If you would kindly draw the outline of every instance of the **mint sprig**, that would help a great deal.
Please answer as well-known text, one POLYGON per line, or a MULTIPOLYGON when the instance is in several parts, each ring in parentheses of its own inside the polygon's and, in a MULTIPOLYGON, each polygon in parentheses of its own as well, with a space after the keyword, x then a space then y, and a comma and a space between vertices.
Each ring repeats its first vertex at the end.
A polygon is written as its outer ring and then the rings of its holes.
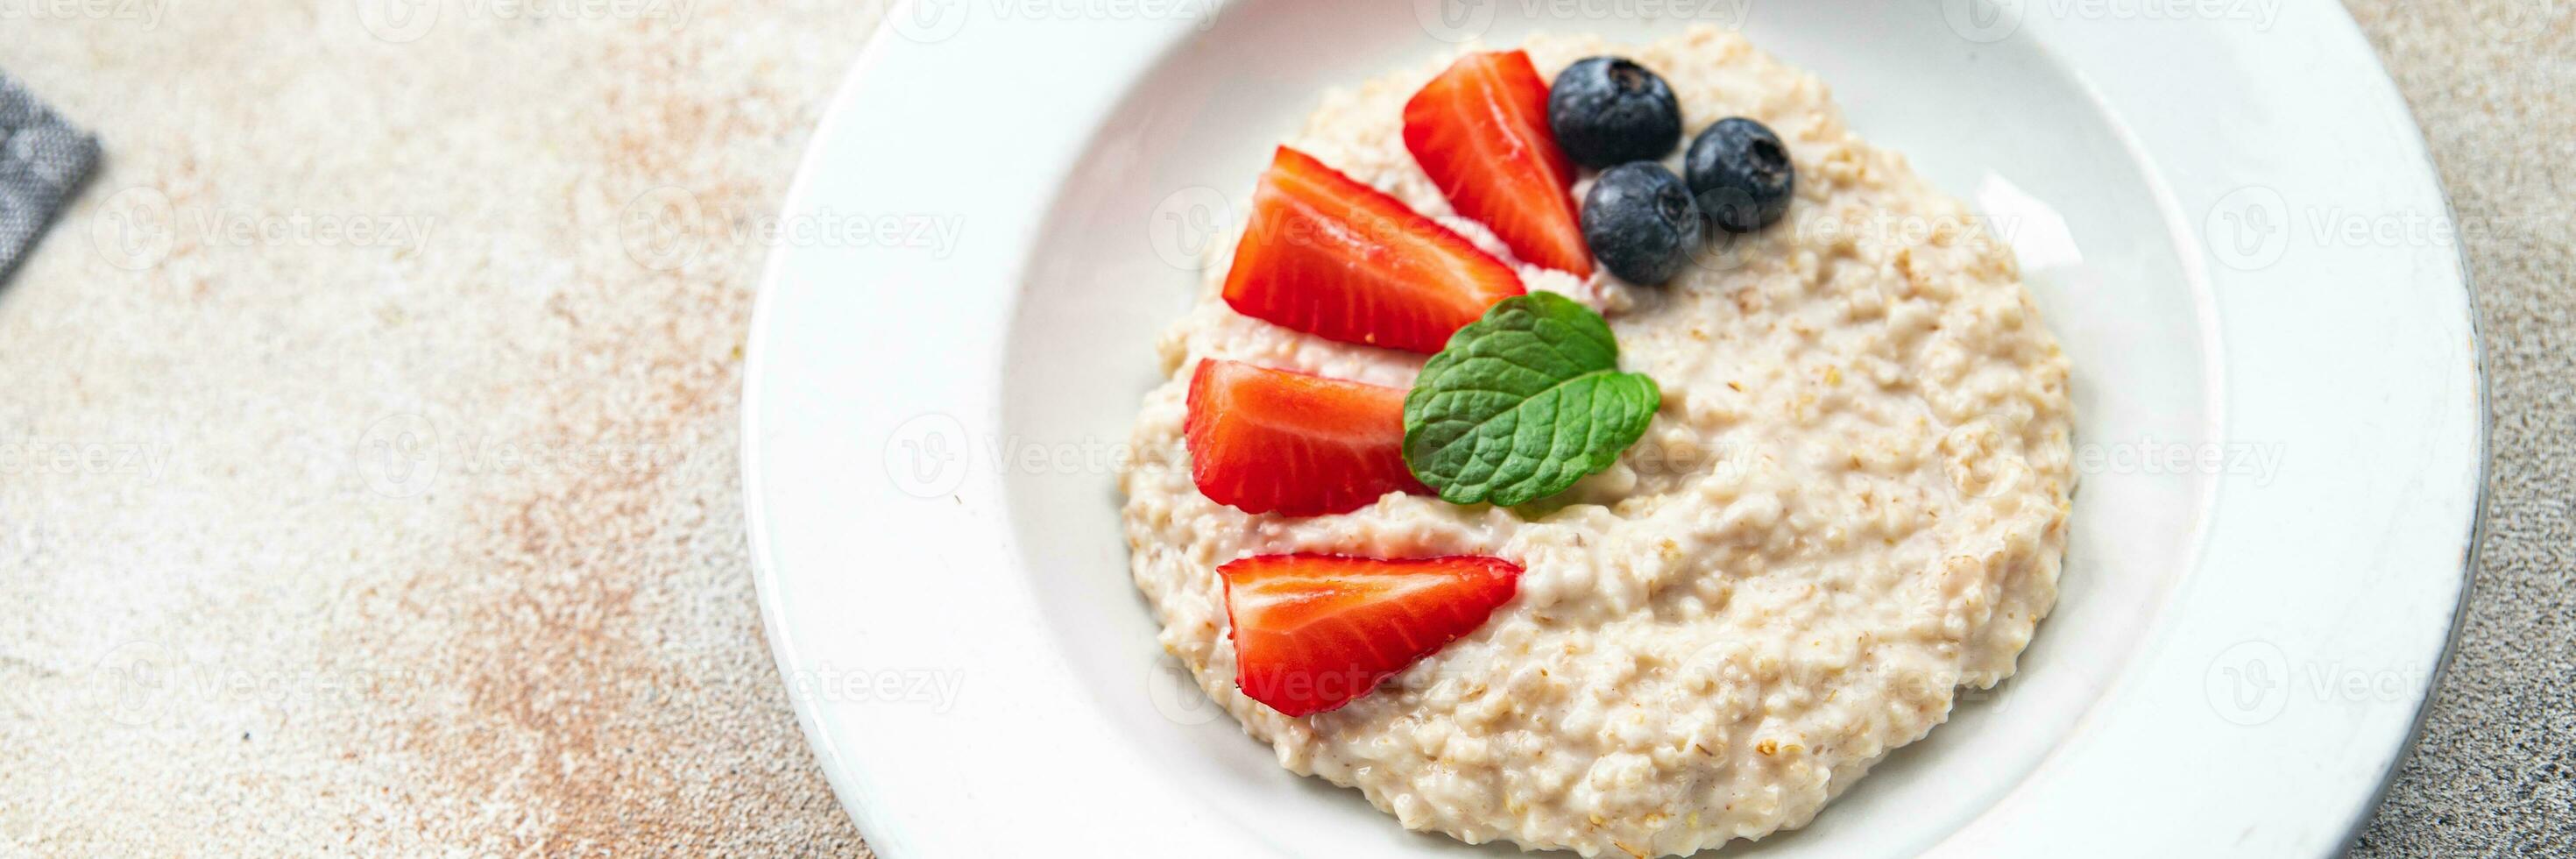
POLYGON ((1515 505, 1563 491, 1584 476, 1606 468, 1641 435, 1660 403, 1660 389, 1648 376, 1617 371, 1617 344, 1603 317, 1581 304, 1554 293, 1537 292, 1503 300, 1453 334, 1442 351, 1430 359, 1405 400, 1403 455, 1414 475, 1450 503, 1515 505))

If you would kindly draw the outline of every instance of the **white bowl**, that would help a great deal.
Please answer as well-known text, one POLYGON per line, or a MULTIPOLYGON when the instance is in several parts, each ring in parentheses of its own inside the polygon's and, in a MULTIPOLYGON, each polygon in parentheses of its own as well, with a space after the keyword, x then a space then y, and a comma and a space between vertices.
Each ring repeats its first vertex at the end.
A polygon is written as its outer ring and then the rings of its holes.
POLYGON ((1882 765, 1804 829, 1730 849, 1741 855, 2029 855, 2327 855, 2346 843, 2409 742, 2463 600, 2485 459, 2481 375, 2465 279, 2417 130, 2348 18, 2333 5, 1834 0, 1750 5, 1748 0, 1157 3, 952 0, 896 7, 822 124, 790 201, 754 327, 744 409, 747 506, 770 640, 818 758, 878 854, 889 858, 1014 855, 1039 847, 1123 855, 1471 855, 1504 851, 1406 832, 1355 794, 1282 771, 1163 656, 1127 572, 1113 468, 1142 392, 1158 380, 1151 343, 1194 294, 1196 247, 1246 196, 1269 150, 1332 85, 1348 85, 1473 37, 1501 46, 1542 28, 1641 40, 1697 19, 1741 26, 1759 46, 1828 80, 1856 130, 1996 219, 2073 363, 2080 479, 2061 599, 2013 679, 1882 765))

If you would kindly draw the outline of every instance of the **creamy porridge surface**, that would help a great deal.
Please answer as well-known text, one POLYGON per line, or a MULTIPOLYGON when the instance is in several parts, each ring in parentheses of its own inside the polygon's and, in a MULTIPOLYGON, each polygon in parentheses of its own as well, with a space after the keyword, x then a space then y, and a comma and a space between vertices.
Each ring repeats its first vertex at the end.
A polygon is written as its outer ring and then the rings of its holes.
MULTIPOLYGON (((1233 313, 1217 295, 1232 247, 1216 247, 1199 303, 1164 335, 1160 353, 1171 379, 1146 397, 1134 436, 1138 461, 1123 478, 1134 578, 1163 623, 1161 642, 1286 768, 1354 787, 1409 828, 1599 855, 1675 855, 1802 825, 1891 749, 1920 738, 1947 717, 1958 689, 2002 681, 2054 600, 2072 482, 2066 360, 2025 294, 2011 253, 1895 155, 1853 138, 1819 80, 1774 61, 1731 33, 1697 29, 1651 45, 1617 45, 1589 37, 1541 37, 1524 45, 1544 75, 1588 55, 1623 54, 1661 73, 1678 93, 1688 133, 1726 116, 1752 116, 1786 139, 1799 175, 1795 201, 1781 224, 1710 247, 1673 283, 1654 289, 1521 266, 1526 286, 1567 294, 1605 312, 1621 344, 1623 368, 1650 374, 1664 389, 1661 411, 1619 464, 1555 498, 1518 509, 1451 505, 1429 496, 1393 494, 1349 514, 1302 518, 1242 514, 1195 491, 1183 440, 1184 394, 1194 362, 1214 356, 1392 386, 1409 385, 1422 356, 1329 342, 1233 313), (1338 711, 1288 718, 1238 693, 1218 564, 1246 555, 1301 551, 1394 557, 1490 553, 1525 565, 1518 595, 1481 627, 1338 711)), ((1489 233, 1452 212, 1400 139, 1402 104, 1449 56, 1351 89, 1331 92, 1288 143, 1442 221, 1508 260, 1489 233)))

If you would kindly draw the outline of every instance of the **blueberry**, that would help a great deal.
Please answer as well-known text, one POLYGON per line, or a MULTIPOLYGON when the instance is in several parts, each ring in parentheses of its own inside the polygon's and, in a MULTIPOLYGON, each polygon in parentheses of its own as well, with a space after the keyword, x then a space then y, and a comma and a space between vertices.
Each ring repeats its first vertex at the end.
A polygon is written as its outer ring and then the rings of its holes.
POLYGON ((1681 137, 1681 114, 1675 95, 1663 78, 1625 58, 1603 56, 1583 59, 1567 67, 1553 80, 1548 103, 1548 120, 1559 145, 1577 164, 1598 169, 1637 160, 1657 160, 1674 149, 1681 137))
POLYGON ((1756 121, 1740 117, 1721 120, 1698 134, 1685 156, 1685 171, 1698 203, 1720 229, 1738 233, 1755 232, 1779 220, 1787 210, 1795 188, 1795 170, 1779 137, 1771 129, 1756 121))
POLYGON ((1612 168, 1599 175, 1586 196, 1581 214, 1582 233, 1598 261, 1622 280, 1641 285, 1657 285, 1669 280, 1681 271, 1701 239, 1703 218, 1685 183, 1664 166, 1651 161, 1636 161, 1612 168))

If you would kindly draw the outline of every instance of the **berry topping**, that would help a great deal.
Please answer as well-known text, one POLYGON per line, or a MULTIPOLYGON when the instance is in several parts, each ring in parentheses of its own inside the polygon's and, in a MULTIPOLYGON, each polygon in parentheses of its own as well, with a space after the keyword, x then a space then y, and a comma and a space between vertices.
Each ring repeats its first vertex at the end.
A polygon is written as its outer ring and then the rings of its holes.
POLYGON ((1515 271, 1461 236, 1390 196, 1335 171, 1310 156, 1282 146, 1258 185, 1245 235, 1238 246, 1222 294, 1236 312, 1332 340, 1430 353, 1436 353, 1454 330, 1477 319, 1493 302, 1525 292, 1515 271))
POLYGON ((1404 560, 1385 560, 1321 554, 1255 555, 1220 566, 1237 663, 1237 685, 1247 696, 1291 717, 1335 709, 1371 691, 1378 683, 1482 625, 1496 608, 1513 598, 1522 566, 1495 557, 1451 556, 1404 560))
POLYGON ((1559 145, 1578 165, 1598 169, 1637 160, 1658 160, 1678 146, 1682 131, 1681 111, 1673 91, 1662 77, 1626 58, 1599 56, 1577 61, 1558 74, 1552 83, 1548 103, 1548 121, 1559 145))
POLYGON ((1598 176, 1585 198, 1582 214, 1583 234, 1600 263, 1620 279, 1640 285, 1660 285, 1681 272, 1702 237, 1702 214, 1685 183, 1662 165, 1652 161, 1635 161, 1612 168, 1598 176))
POLYGON ((1754 232, 1775 222, 1785 214, 1795 189, 1795 171, 1785 146, 1773 131, 1758 121, 1740 117, 1721 120, 1701 132, 1691 144, 1684 160, 1688 182, 1702 209, 1720 229, 1740 233, 1754 232))
POLYGON ((1521 261, 1585 276, 1593 271, 1569 191, 1576 177, 1573 163, 1559 148, 1548 126, 1548 89, 1523 51, 1468 53, 1417 92, 1404 107, 1403 136, 1407 149, 1459 213, 1484 223, 1521 261))
POLYGON ((1404 390, 1208 358, 1200 362, 1189 385, 1185 431, 1195 485, 1210 499, 1250 512, 1304 516, 1347 512, 1368 505, 1390 491, 1424 492, 1402 459, 1404 390))

